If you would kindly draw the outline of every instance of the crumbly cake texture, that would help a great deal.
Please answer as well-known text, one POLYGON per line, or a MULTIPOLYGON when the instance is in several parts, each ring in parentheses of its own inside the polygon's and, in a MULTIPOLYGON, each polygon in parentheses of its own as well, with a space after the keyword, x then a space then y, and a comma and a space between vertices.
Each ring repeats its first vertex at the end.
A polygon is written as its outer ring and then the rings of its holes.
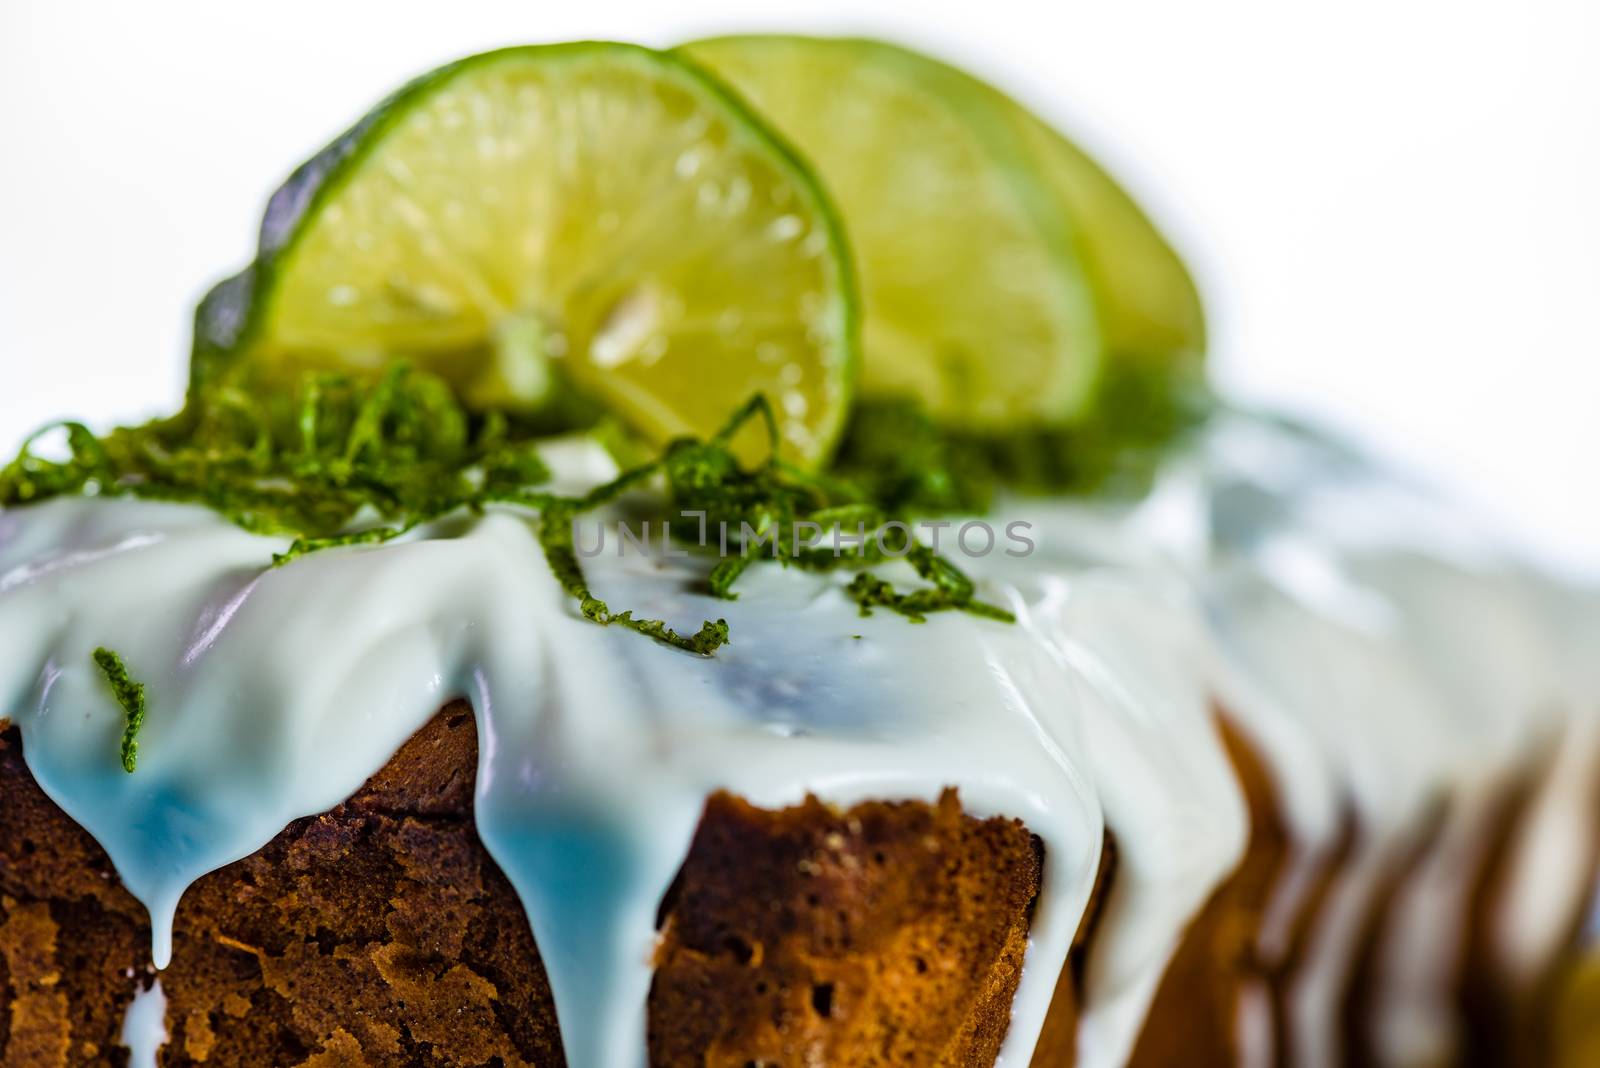
MULTIPOLYGON (((160 1057, 164 1068, 189 1065, 374 1066, 536 1065, 551 1068, 562 1063, 550 992, 519 900, 479 843, 470 815, 477 743, 470 710, 454 704, 437 716, 350 800, 323 815, 295 821, 256 854, 200 879, 184 896, 176 920, 172 965, 162 974, 170 1038, 160 1057)), ((126 1063, 126 1051, 116 1045, 126 1004, 149 961, 149 930, 142 907, 121 889, 100 847, 45 797, 26 772, 14 729, 0 743, 0 803, 8 814, 0 833, 0 886, 4 893, 5 953, 10 987, 36 994, 30 1001, 15 996, 0 1026, 0 1063, 35 1068, 126 1063)))
POLYGON ((1042 846, 1017 820, 977 820, 962 814, 955 792, 947 790, 937 804, 868 802, 838 813, 814 799, 781 811, 760 810, 726 793, 712 795, 680 876, 663 900, 663 935, 649 1004, 651 1064, 663 1068, 694 1065, 811 1064, 966 1066, 992 1065, 1006 1032, 1040 879, 1042 846))
POLYGON ((116 1044, 126 1003, 149 961, 149 931, 143 907, 123 889, 100 846, 56 807, 34 782, 22 759, 16 728, 0 731, 0 944, 0 1063, 10 1068, 52 1068, 64 1065, 125 1065, 128 1052, 116 1044))
MULTIPOLYGON (((164 1068, 271 1064, 307 1068, 355 1066, 562 1065, 553 1002, 521 904, 477 838, 470 816, 478 748, 472 714, 459 702, 444 709, 349 801, 320 816, 295 821, 259 852, 199 880, 183 898, 176 920, 173 963, 162 975, 170 1037, 160 1056, 164 1068)), ((867 803, 840 813, 813 799, 789 809, 765 812, 726 794, 713 795, 681 873, 662 902, 658 966, 650 1000, 650 1062, 655 1066, 779 1063, 990 1065, 1005 1035, 1041 871, 1040 842, 1016 821, 966 817, 951 791, 936 803, 867 803)), ((43 794, 27 771, 14 727, 0 734, 0 1006, 0 1066, 126 1065, 118 1037, 128 999, 149 977, 149 930, 143 908, 122 888, 101 848, 43 794)))
POLYGON ((297 821, 256 854, 198 881, 185 895, 178 911, 172 967, 163 975, 174 1056, 166 1063, 338 1065, 353 1061, 374 1065, 556 1065, 562 1062, 549 987, 519 900, 479 842, 471 817, 477 746, 473 718, 467 706, 455 703, 424 727, 350 800, 324 815, 297 821))

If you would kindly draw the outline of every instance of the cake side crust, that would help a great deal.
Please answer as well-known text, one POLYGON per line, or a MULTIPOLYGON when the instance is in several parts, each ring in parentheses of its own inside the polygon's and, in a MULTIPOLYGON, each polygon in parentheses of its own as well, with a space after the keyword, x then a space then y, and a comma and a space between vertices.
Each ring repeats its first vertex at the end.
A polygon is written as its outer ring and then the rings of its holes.
POLYGON ((781 811, 762 810, 724 792, 712 796, 681 873, 662 904, 662 937, 650 1000, 650 1063, 658 1068, 759 1063, 964 1066, 993 1064, 1006 1032, 1041 874, 1042 844, 1017 821, 963 815, 955 791, 947 790, 937 804, 870 801, 839 812, 814 799, 781 811))

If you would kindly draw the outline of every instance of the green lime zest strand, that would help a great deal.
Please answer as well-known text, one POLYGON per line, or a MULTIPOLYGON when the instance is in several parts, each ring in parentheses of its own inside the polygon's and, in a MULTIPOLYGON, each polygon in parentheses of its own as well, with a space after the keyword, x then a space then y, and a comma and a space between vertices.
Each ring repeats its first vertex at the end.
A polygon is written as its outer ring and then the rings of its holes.
MULTIPOLYGON (((756 560, 766 558, 812 571, 843 569, 861 572, 845 590, 867 612, 872 604, 886 606, 917 622, 933 611, 959 610, 998 620, 1011 620, 1006 610, 975 600, 973 583, 952 562, 912 538, 901 514, 893 513, 849 480, 806 472, 777 459, 777 422, 766 398, 759 394, 747 401, 709 441, 686 439, 672 443, 658 463, 666 478, 670 504, 680 518, 686 513, 694 517, 696 527, 728 532, 730 551, 712 569, 708 579, 709 593, 726 599, 737 596, 732 587, 756 560), (767 461, 753 470, 742 469, 731 450, 731 441, 748 422, 759 417, 766 427, 770 446, 767 461), (865 570, 903 556, 930 586, 905 593, 865 570), (825 548, 805 543, 796 535, 800 529, 841 534, 835 546, 825 548)), ((699 534, 683 531, 685 542, 699 534)))
POLYGON ((898 613, 917 623, 925 622, 927 614, 943 610, 957 609, 982 617, 1004 622, 1015 622, 1015 616, 1006 609, 975 599, 972 581, 951 563, 921 544, 912 544, 907 553, 907 560, 931 586, 902 594, 890 583, 868 572, 857 574, 845 592, 858 604, 862 616, 871 616, 873 607, 882 607, 898 613))
POLYGON ((23 504, 56 496, 81 492, 97 474, 105 470, 109 462, 100 440, 83 424, 72 421, 58 421, 43 426, 25 439, 16 458, 0 471, 0 504, 23 504), (33 450, 35 443, 58 430, 64 432, 70 457, 63 461, 52 461, 35 456, 33 450))
POLYGON ((509 429, 506 416, 471 419, 442 381, 397 363, 375 384, 333 374, 310 374, 295 388, 248 394, 221 387, 176 416, 96 436, 78 423, 56 424, 33 436, 0 472, 0 507, 67 494, 125 495, 204 504, 254 533, 291 535, 303 543, 284 554, 284 562, 314 548, 340 543, 359 523, 399 532, 489 496, 548 479, 530 434, 509 429), (42 437, 65 428, 67 458, 49 460, 36 450, 42 437))
POLYGON ((619 495, 633 482, 642 480, 649 472, 649 467, 627 473, 582 499, 554 499, 546 502, 539 520, 539 540, 550 568, 565 591, 578 601, 581 614, 596 624, 622 626, 666 644, 698 655, 709 656, 730 640, 727 620, 705 621, 697 632, 687 635, 678 632, 661 620, 635 618, 631 610, 613 612, 606 602, 595 596, 589 588, 573 544, 573 523, 579 514, 619 495))
POLYGON ((398 525, 374 527, 361 530, 321 537, 296 537, 285 552, 273 554, 272 561, 274 567, 282 566, 310 553, 331 548, 360 545, 380 544, 401 536, 413 530, 420 520, 409 520, 398 525))
POLYGON ((104 647, 97 647, 91 657, 109 682, 114 697, 124 713, 125 723, 120 749, 120 758, 123 769, 130 774, 136 770, 139 747, 137 737, 142 728, 146 712, 146 699, 145 686, 132 679, 120 655, 104 647))

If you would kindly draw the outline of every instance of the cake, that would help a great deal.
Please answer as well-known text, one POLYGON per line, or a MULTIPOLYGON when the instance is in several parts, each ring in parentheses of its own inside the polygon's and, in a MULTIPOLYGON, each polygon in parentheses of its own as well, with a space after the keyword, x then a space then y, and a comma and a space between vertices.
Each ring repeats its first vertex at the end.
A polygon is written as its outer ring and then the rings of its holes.
MULTIPOLYGON (((1241 1060, 1251 1042, 1301 1063, 1338 1048, 1390 1064, 1525 1048, 1558 1034, 1529 999, 1568 968, 1597 836, 1568 839, 1575 883, 1540 887, 1542 916, 1519 913, 1528 838, 1588 826, 1596 809, 1592 735, 1557 702, 1565 630, 1539 599, 1560 592, 1406 551, 1350 557, 1351 587, 1428 645, 1374 645, 1363 621, 1276 584, 1259 562, 1206 563, 1190 588, 1152 547, 1161 493, 1131 514, 1060 502, 1040 505, 1041 556, 994 566, 1021 620, 860 618, 828 579, 774 571, 727 609, 751 647, 704 660, 569 619, 550 576, 542 631, 555 646, 529 668, 458 637, 513 604, 535 604, 541 558, 494 543, 526 528, 492 515, 470 531, 333 555, 267 573, 241 566, 262 539, 190 505, 65 499, 6 514, 3 610, 11 664, 65 666, 8 673, 43 756, 22 764, 15 727, 6 736, 3 899, 12 1063, 79 1064, 115 1057, 126 998, 150 981, 148 904, 171 954, 161 974, 170 1038, 161 1063, 558 1064, 552 989, 576 989, 600 1020, 636 997, 653 1063, 993 1063, 1007 1038, 1048 1063, 1182 1063, 1197 1054, 1241 1060), (569 742, 559 767, 609 765, 611 830, 582 808, 548 828, 517 826, 492 781, 533 778, 516 717, 494 718, 518 684, 570 695, 553 722, 597 736, 569 742), (116 743, 90 660, 63 654, 86 624, 141 663, 175 665, 147 681, 166 720, 145 723, 138 774, 98 783, 71 764, 116 743), (244 789, 225 834, 194 835, 192 795, 244 789), (600 988, 591 985, 610 913, 642 928, 600 988), (1318 738, 1317 694, 1343 679, 1360 697, 1324 693, 1328 716, 1372 716, 1318 738), (641 707, 647 693, 695 695, 693 709, 641 707), (479 714, 443 696, 475 679, 479 714), (1450 615, 1465 598, 1496 606, 1492 617, 1450 615), (540 950, 520 905, 556 935, 540 950), (836 695, 817 712, 795 701, 822 688, 836 695), (479 754, 481 730, 497 738, 501 756, 479 754), (348 710, 389 706, 392 724, 348 710), (1490 753, 1460 741, 1504 737, 1490 753), (1050 719, 1049 701, 1081 719, 1050 719)), ((637 583, 636 604, 684 616, 657 557, 596 558, 599 590, 637 583)))
MULTIPOLYGON (((1222 405, 1160 440, 1116 424, 1011 437, 918 420, 939 459, 908 492, 892 457, 867 449, 857 408, 836 471, 804 468, 772 407, 753 403, 721 431, 676 435, 651 465, 610 424, 548 427, 473 409, 450 378, 395 362, 376 379, 216 380, 227 292, 202 307, 191 406, 177 419, 100 438, 72 427, 65 461, 24 450, 0 482, 0 1064, 22 1066, 800 1066, 1587 1063, 1597 1045, 1593 914, 1600 849, 1600 595, 1530 567, 1437 496, 1315 429, 1222 405), (878 550, 827 562, 796 541, 776 567, 727 550, 726 515, 768 514, 837 533, 869 508, 878 550), (999 458, 1020 451, 1077 479, 1086 454, 1143 472, 1132 491, 1042 484, 999 458), (981 459, 997 476, 985 508, 952 491, 981 459), (766 413, 773 456, 749 463, 742 428, 766 413), (680 520, 699 516, 698 553, 680 520)), ((280 284, 271 210, 260 264, 229 286, 280 284)), ((287 188, 334 173, 349 153, 317 158, 287 188)))

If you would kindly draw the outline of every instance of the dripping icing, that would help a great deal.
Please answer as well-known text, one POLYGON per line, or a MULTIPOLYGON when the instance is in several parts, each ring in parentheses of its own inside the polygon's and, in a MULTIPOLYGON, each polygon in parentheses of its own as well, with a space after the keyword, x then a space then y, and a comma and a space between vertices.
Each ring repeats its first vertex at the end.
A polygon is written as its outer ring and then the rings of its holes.
MULTIPOLYGON (((1381 545, 1340 528, 1329 496, 1392 499, 1393 489, 1252 425, 1224 427, 1140 508, 1013 500, 1006 508, 1037 523, 1041 551, 1026 560, 967 561, 985 596, 1018 612, 1017 627, 948 613, 915 627, 885 612, 862 620, 834 577, 757 567, 736 602, 710 602, 686 590, 685 563, 607 554, 585 563, 596 593, 679 625, 725 614, 735 640, 708 661, 581 621, 550 576, 524 515, 492 510, 477 522, 441 524, 392 545, 315 554, 278 571, 262 567, 285 541, 246 534, 200 508, 124 500, 57 500, 0 515, 0 698, 24 730, 26 758, 43 788, 106 847, 129 889, 151 910, 155 958, 165 964, 176 901, 193 878, 256 850, 293 818, 323 811, 347 797, 450 697, 473 702, 481 741, 476 814, 481 836, 524 902, 550 976, 571 1064, 639 1064, 656 904, 684 855, 706 792, 723 787, 767 807, 798 803, 809 791, 840 805, 878 797, 931 800, 953 783, 969 813, 1020 818, 1047 842, 1045 879, 1002 1063, 1026 1063, 1096 870, 1103 827, 1110 826, 1125 854, 1089 976, 1079 1054, 1090 1068, 1124 1061, 1181 930, 1244 848, 1244 809, 1210 720, 1217 695, 1269 759, 1289 821, 1309 844, 1329 842, 1346 798, 1380 834, 1343 880, 1344 897, 1359 906, 1363 877, 1414 824, 1432 789, 1476 776, 1475 752, 1522 753, 1542 720, 1522 713, 1555 645, 1520 585, 1451 527, 1446 550, 1431 555, 1412 522, 1381 545), (151 691, 138 773, 125 776, 114 761, 121 716, 97 689, 87 650, 116 647, 151 691), (1490 645, 1515 651, 1456 688, 1453 659, 1490 645), (1462 625, 1462 597, 1496 597, 1494 621, 1462 625), (1306 681, 1306 662, 1344 667, 1306 681)), ((579 490, 614 473, 601 449, 570 442, 549 450, 559 483, 579 490)), ((1336 929, 1304 978, 1308 1006, 1341 974, 1336 929)))
POLYGON ((119 1038, 122 1045, 129 1050, 128 1068, 158 1068, 158 1051, 170 1038, 166 1025, 167 1000, 159 979, 154 979, 148 987, 139 986, 126 1008, 119 1038))

